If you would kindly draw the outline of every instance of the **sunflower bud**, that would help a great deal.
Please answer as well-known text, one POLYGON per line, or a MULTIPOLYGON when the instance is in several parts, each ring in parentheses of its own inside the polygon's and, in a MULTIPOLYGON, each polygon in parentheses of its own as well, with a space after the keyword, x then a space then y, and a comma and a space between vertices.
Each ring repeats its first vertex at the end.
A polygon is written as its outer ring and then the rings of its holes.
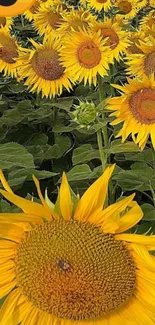
POLYGON ((89 128, 95 121, 97 116, 98 116, 98 113, 95 106, 92 102, 90 103, 86 101, 87 102, 81 102, 80 100, 79 105, 74 105, 75 110, 76 111, 72 112, 73 120, 77 122, 81 127, 85 127, 89 128))

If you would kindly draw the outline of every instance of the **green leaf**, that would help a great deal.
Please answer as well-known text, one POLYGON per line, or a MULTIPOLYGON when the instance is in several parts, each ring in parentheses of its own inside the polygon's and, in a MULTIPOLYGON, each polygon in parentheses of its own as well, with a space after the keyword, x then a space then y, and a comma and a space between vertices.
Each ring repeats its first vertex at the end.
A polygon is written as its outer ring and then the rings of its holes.
POLYGON ((33 156, 21 145, 17 143, 11 142, 9 143, 1 144, 0 147, 0 168, 2 169, 6 169, 10 168, 14 166, 19 167, 29 168, 29 167, 33 168, 34 166, 33 156))
POLYGON ((71 169, 67 174, 67 177, 69 181, 81 180, 86 179, 91 179, 93 173, 90 168, 87 164, 81 164, 83 165, 76 166, 71 169))
POLYGON ((149 221, 154 220, 155 220, 155 207, 150 204, 146 203, 145 203, 141 205, 141 207, 143 211, 144 214, 143 219, 146 220, 151 220, 149 221))
POLYGON ((127 152, 133 152, 140 151, 139 147, 133 142, 127 142, 123 143, 119 140, 115 140, 111 142, 111 144, 110 149, 107 149, 108 154, 109 154, 113 153, 112 154, 124 152, 124 153, 127 152))
POLYGON ((81 146, 75 149, 74 148, 72 160, 73 161, 73 165, 76 165, 80 163, 87 162, 93 159, 100 159, 99 151, 93 148, 91 144, 85 144, 81 146))
POLYGON ((20 184, 24 183, 25 180, 30 181, 32 181, 32 175, 36 176, 39 179, 44 179, 52 177, 58 174, 56 173, 55 173, 43 170, 29 169, 19 169, 17 170, 11 171, 8 175, 8 181, 11 187, 12 186, 16 186, 20 184))

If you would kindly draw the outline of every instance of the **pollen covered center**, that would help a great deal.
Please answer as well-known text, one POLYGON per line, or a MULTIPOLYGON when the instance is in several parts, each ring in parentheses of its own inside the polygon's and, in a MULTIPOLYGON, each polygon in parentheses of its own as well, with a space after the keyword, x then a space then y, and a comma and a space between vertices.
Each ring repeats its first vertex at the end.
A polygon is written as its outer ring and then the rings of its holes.
POLYGON ((77 50, 77 57, 78 61, 81 65, 82 66, 88 69, 92 68, 96 66, 100 63, 101 57, 101 53, 99 49, 92 41, 87 41, 89 42, 83 42, 77 50))
POLYGON ((1 34, 0 37, 0 59, 1 59, 5 62, 11 64, 15 63, 15 58, 19 57, 18 56, 17 46, 16 45, 13 39, 11 39, 8 37, 1 34))
POLYGON ((115 31, 110 28, 102 28, 101 31, 101 35, 103 39, 108 38, 107 43, 106 41, 106 45, 110 46, 111 50, 112 49, 116 48, 119 42, 119 38, 115 32, 115 31))
POLYGON ((148 76, 152 73, 155 73, 155 51, 153 52, 148 54, 145 59, 144 62, 144 70, 146 75, 148 76))
POLYGON ((126 1, 120 1, 118 5, 120 11, 125 13, 126 14, 130 13, 131 9, 132 11, 132 6, 130 2, 126 1))
POLYGON ((90 320, 104 315, 116 309, 130 299, 134 293, 136 285, 136 268, 132 256, 122 241, 115 240, 114 234, 104 234, 101 229, 87 223, 83 223, 73 220, 67 222, 63 220, 57 221, 56 220, 37 227, 32 231, 28 233, 25 238, 19 245, 15 262, 16 266, 16 275, 19 287, 22 291, 35 306, 59 318, 74 320, 90 320))
POLYGON ((129 107, 136 119, 142 123, 149 124, 155 123, 155 90, 154 90, 150 88, 146 88, 139 90, 132 95, 129 101, 129 107))
POLYGON ((60 78, 63 76, 64 72, 65 69, 62 66, 59 61, 59 56, 56 50, 50 49, 42 49, 44 50, 37 51, 34 55, 31 61, 32 67, 38 76, 46 80, 52 81, 60 78))
POLYGON ((63 21, 62 16, 59 12, 49 11, 47 14, 47 20, 50 26, 54 29, 60 28, 59 27, 62 22, 63 21))

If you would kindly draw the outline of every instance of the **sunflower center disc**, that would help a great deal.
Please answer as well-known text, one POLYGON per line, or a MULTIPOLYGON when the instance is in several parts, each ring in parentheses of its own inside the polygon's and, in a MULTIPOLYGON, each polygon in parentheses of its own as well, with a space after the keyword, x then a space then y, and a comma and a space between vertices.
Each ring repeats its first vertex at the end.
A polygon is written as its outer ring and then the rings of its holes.
POLYGON ((108 28, 102 28, 101 31, 102 38, 104 39, 108 37, 108 39, 106 43, 106 45, 110 46, 111 50, 112 49, 116 48, 119 42, 119 39, 117 35, 112 29, 108 28))
POLYGON ((61 220, 57 221, 48 222, 41 226, 37 226, 34 231, 30 232, 19 246, 16 258, 16 271, 18 284, 22 291, 34 305, 42 310, 54 315, 59 318, 75 320, 92 319, 102 316, 111 311, 116 309, 127 301, 134 293, 136 282, 135 264, 129 251, 121 241, 115 240, 114 236, 110 234, 105 234, 98 228, 87 223, 81 223, 75 220, 67 221, 61 220))
POLYGON ((46 49, 36 52, 34 55, 31 62, 34 70, 38 76, 46 80, 52 81, 58 79, 62 77, 65 69, 62 67, 59 61, 59 57, 57 51, 52 49, 46 49))
POLYGON ((0 45, 1 43, 0 52, 0 59, 1 59, 5 62, 11 64, 15 63, 14 57, 15 58, 19 57, 18 56, 17 47, 14 41, 11 39, 7 37, 3 36, 0 35, 0 45))
POLYGON ((155 73, 155 51, 147 55, 144 61, 144 67, 145 73, 148 77, 151 73, 155 73))
POLYGON ((101 53, 99 49, 93 42, 89 41, 87 42, 85 42, 78 48, 77 53, 78 60, 82 66, 89 69, 94 67, 98 65, 100 63, 101 57, 101 53))
POLYGON ((136 119, 142 123, 149 124, 155 123, 155 90, 147 88, 144 88, 134 93, 131 97, 129 101, 129 107, 136 119))
POLYGON ((120 11, 124 12, 126 14, 130 13, 131 9, 132 11, 132 7, 131 3, 130 3, 127 1, 120 1, 118 5, 120 11))

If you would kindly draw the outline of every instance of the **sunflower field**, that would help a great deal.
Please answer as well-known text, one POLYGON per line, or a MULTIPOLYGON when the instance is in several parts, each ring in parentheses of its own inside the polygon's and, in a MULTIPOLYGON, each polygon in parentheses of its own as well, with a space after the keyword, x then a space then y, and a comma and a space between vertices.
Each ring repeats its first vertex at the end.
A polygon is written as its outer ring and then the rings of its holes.
POLYGON ((0 5, 0 325, 155 325, 155 74, 155 0, 26 0, 1 0, 0 5))

